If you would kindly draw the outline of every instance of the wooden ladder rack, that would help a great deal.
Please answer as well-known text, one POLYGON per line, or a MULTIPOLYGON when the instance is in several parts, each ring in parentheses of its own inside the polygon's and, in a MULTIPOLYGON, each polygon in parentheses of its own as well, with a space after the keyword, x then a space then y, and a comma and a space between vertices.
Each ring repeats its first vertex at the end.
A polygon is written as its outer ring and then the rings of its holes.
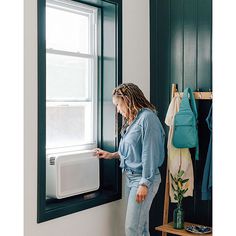
MULTIPOLYGON (((184 230, 178 230, 173 228, 173 223, 168 223, 169 207, 169 178, 168 161, 168 157, 167 159, 166 177, 165 188, 164 202, 163 221, 163 225, 156 227, 155 226, 155 230, 162 231, 162 236, 167 236, 167 233, 171 233, 172 234, 185 236, 192 235, 192 236, 195 235, 184 230)), ((202 92, 198 91, 193 93, 196 100, 212 100, 213 96, 213 94, 211 91, 207 92, 202 92)), ((172 84, 171 95, 171 100, 176 94, 180 94, 178 95, 183 96, 183 92, 178 92, 177 86, 176 84, 172 84)), ((185 226, 190 225, 194 225, 194 224, 187 222, 185 222, 185 226)), ((213 234, 208 234, 206 235, 210 236, 213 234)))

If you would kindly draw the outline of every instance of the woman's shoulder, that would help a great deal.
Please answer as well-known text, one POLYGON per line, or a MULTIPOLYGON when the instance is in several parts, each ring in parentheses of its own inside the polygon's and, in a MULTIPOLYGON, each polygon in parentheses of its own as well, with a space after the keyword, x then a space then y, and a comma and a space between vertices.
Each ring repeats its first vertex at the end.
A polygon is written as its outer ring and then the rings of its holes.
POLYGON ((141 108, 140 113, 141 114, 144 116, 157 116, 156 112, 152 110, 149 108, 141 108))
POLYGON ((149 120, 153 120, 151 121, 158 119, 158 117, 156 113, 157 112, 155 112, 148 108, 142 108, 139 115, 141 121, 149 120))
POLYGON ((154 130, 161 130, 161 133, 164 133, 164 130, 161 123, 159 118, 155 112, 150 109, 146 108, 142 110, 140 114, 139 125, 143 127, 144 128, 146 128, 154 130))

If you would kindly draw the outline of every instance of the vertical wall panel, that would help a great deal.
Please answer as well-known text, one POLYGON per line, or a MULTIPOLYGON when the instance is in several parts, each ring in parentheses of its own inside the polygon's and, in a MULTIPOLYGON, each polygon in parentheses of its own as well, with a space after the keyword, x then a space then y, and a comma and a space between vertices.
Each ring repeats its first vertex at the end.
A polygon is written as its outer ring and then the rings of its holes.
MULTIPOLYGON (((185 87, 190 87, 194 90, 207 91, 212 88, 212 36, 212 0, 150 0, 150 52, 151 58, 150 65, 151 85, 150 92, 151 102, 158 105, 159 116, 163 124, 166 131, 168 131, 164 121, 166 113, 170 101, 171 83, 177 83, 179 91, 183 91, 185 87)), ((186 221, 208 225, 212 225, 212 201, 201 201, 201 189, 203 173, 209 141, 209 132, 205 120, 211 105, 211 101, 197 101, 199 117, 199 138, 200 152, 199 161, 195 161, 194 154, 194 150, 191 150, 195 179, 194 190, 194 197, 184 198, 185 218, 186 221)), ((149 226, 152 227, 155 218, 156 225, 161 225, 163 210, 164 190, 166 166, 166 161, 162 167, 162 183, 157 196, 154 201, 150 214, 150 219, 153 223, 149 226)), ((172 220, 173 210, 176 204, 170 204, 169 215, 169 220, 172 220)), ((152 236, 161 234, 152 230, 151 233, 152 236)))
POLYGON ((150 99, 154 104, 157 108, 159 116, 163 122, 166 111, 161 109, 160 109, 163 104, 168 105, 169 101, 169 90, 168 86, 170 83, 169 78, 170 80, 170 62, 169 64, 170 31, 169 25, 170 25, 169 19, 170 9, 170 0, 160 0, 158 1, 150 1, 150 10, 151 16, 155 17, 155 22, 150 22, 151 41, 150 44, 155 44, 155 47, 150 49, 150 58, 151 56, 150 62, 151 66, 150 71, 151 76, 150 87, 155 88, 153 93, 150 94, 150 99), (161 85, 159 79, 159 78, 163 78, 161 85))
POLYGON ((211 52, 211 21, 212 15, 211 4, 211 0, 198 0, 198 33, 198 54, 197 61, 198 65, 197 70, 198 79, 197 77, 198 88, 204 91, 206 91, 212 87, 211 78, 211 72, 212 68, 211 65, 212 61, 211 52))
POLYGON ((171 82, 179 85, 179 89, 182 90, 183 85, 184 71, 184 66, 183 62, 184 62, 183 52, 184 48, 183 49, 184 44, 183 43, 184 29, 183 24, 184 26, 184 18, 183 9, 184 11, 183 4, 183 0, 171 0, 170 11, 171 16, 170 21, 170 28, 171 26, 170 35, 170 41, 171 45, 170 60, 171 68, 170 66, 171 82))
POLYGON ((196 0, 184 0, 184 35, 183 39, 184 49, 183 55, 184 53, 184 88, 189 87, 193 89, 197 88, 196 87, 196 34, 197 30, 196 25, 196 0))
MULTIPOLYGON (((165 116, 169 102, 170 94, 170 60, 169 62, 170 56, 170 2, 173 0, 150 0, 150 45, 155 45, 150 47, 150 93, 150 99, 152 103, 156 106, 158 111, 158 115, 166 131, 166 127, 164 123, 165 116)), ((151 236, 157 235, 161 236, 161 232, 154 231, 155 226, 163 224, 162 223, 163 208, 164 202, 165 181, 166 163, 166 159, 160 170, 162 181, 157 194, 152 204, 150 212, 150 218, 149 223, 151 236)))
MULTIPOLYGON (((197 41, 197 87, 202 91, 207 91, 211 88, 212 84, 211 63, 212 65, 211 56, 211 33, 211 26, 212 22, 211 20, 212 16, 211 11, 211 0, 197 0, 197 10, 198 14, 197 21, 198 28, 197 41)), ((209 131, 205 120, 211 105, 211 101, 198 101, 199 125, 198 124, 199 132, 199 144, 200 148, 199 157, 200 157, 199 161, 195 161, 195 177, 196 181, 195 186, 195 199, 194 203, 195 209, 195 217, 199 223, 211 225, 212 223, 212 201, 201 201, 201 191, 202 179, 206 158, 209 141, 209 131), (202 207, 196 207, 200 205, 202 207)))

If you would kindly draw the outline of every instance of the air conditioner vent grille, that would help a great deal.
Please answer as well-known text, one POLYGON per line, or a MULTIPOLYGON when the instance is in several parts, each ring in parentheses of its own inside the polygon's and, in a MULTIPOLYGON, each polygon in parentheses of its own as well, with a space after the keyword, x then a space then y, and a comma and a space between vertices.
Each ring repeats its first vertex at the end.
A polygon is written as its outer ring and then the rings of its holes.
POLYGON ((55 157, 50 157, 49 161, 50 165, 55 165, 55 157))
POLYGON ((51 154, 47 156, 46 181, 46 193, 47 197, 60 199, 73 196, 75 195, 87 193, 95 191, 99 189, 100 177, 99 159, 94 156, 94 150, 88 151, 69 153, 61 153, 51 154))

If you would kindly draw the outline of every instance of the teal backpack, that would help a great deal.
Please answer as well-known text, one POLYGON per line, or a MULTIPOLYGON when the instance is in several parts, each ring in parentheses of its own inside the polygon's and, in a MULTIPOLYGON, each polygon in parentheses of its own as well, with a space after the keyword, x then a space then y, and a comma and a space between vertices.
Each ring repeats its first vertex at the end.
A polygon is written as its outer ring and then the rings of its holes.
POLYGON ((187 87, 184 91, 183 97, 180 106, 179 112, 177 112, 174 118, 174 125, 173 138, 172 142, 174 147, 179 148, 191 148, 196 147, 195 159, 197 160, 199 159, 198 140, 198 136, 197 121, 198 115, 194 96, 191 89, 187 87))

